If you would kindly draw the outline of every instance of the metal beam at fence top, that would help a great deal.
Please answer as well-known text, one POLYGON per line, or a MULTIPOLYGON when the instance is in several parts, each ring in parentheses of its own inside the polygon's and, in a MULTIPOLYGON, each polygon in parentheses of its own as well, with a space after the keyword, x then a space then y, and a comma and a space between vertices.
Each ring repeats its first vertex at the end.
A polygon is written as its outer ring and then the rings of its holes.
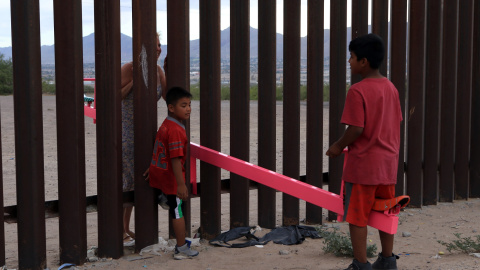
POLYGON ((391 14, 391 32, 396 34, 391 35, 390 70, 390 79, 397 89, 399 93, 399 96, 403 119, 400 125, 400 140, 399 163, 397 174, 397 181, 395 194, 400 195, 406 194, 404 189, 405 181, 404 169, 405 165, 405 130, 406 122, 405 117, 406 82, 407 36, 407 0, 398 0, 392 1, 391 14))
MULTIPOLYGON (((300 157, 300 13, 300 2, 295 0, 284 0, 284 32, 283 79, 283 141, 283 173, 291 178, 299 179, 300 157)), ((296 198, 284 193, 282 203, 283 207, 282 226, 299 225, 299 200, 296 198)))
MULTIPOLYGON (((220 133, 221 133, 220 126, 220 62, 220 0, 200 0, 200 122, 202 123, 200 127, 200 142, 207 147, 217 150, 221 148, 220 133)), ((201 237, 205 239, 212 239, 220 233, 221 225, 220 169, 209 164, 201 163, 200 179, 203 185, 201 200, 201 237)))
POLYGON ((16 176, 16 186, 19 223, 18 224, 18 256, 20 269, 46 269, 46 237, 44 213, 45 190, 44 171, 43 127, 42 116, 42 90, 40 48, 40 29, 39 6, 38 0, 27 0, 25 1, 11 1, 12 53, 14 96, 15 161, 17 165, 16 176))
POLYGON ((120 68, 120 6, 118 0, 108 0, 104 1, 94 1, 95 31, 95 43, 96 111, 97 167, 98 218, 98 257, 120 258, 123 254, 123 244, 122 237, 123 231, 122 188, 122 173, 121 136, 122 132, 121 115, 121 100, 120 91, 112 91, 120 88, 121 79, 120 68))
POLYGON ((60 245, 60 264, 67 263, 82 264, 86 261, 87 245, 86 212, 85 153, 84 104, 82 26, 82 8, 80 0, 70 1, 54 0, 55 50, 56 105, 57 109, 57 138, 58 160, 58 193, 60 217, 59 221, 60 245))
MULTIPOLYGON (((258 166, 248 162, 244 161, 238 159, 208 148, 199 145, 194 143, 190 143, 191 157, 199 159, 203 161, 237 174, 295 197, 325 208, 338 214, 343 215, 343 200, 341 196, 314 186, 304 183, 292 178, 258 166)), ((389 215, 376 211, 371 211, 369 218, 368 225, 391 234, 395 234, 398 227, 398 216, 389 215)), ((196 168, 191 168, 192 172, 196 168)))
MULTIPOLYGON (((323 187, 323 166, 318 166, 323 163, 323 123, 323 102, 324 84, 323 80, 324 47, 324 0, 308 0, 307 55, 307 120, 307 131, 306 140, 308 146, 306 150, 306 167, 307 183, 314 186, 323 187)), ((314 224, 322 224, 322 208, 307 202, 306 207, 306 222, 314 224)))
POLYGON ((423 205, 435 205, 438 201, 438 173, 439 147, 440 105, 440 93, 441 63, 437 60, 441 59, 441 53, 442 13, 441 5, 434 1, 428 1, 427 4, 426 48, 428 48, 425 53, 426 57, 425 72, 426 70, 425 93, 425 136, 424 145, 425 153, 424 157, 423 178, 423 205))
POLYGON ((463 0, 459 2, 459 11, 458 38, 461 42, 458 43, 458 47, 457 94, 456 99, 457 103, 456 107, 455 142, 455 170, 454 174, 455 192, 454 199, 467 199, 469 196, 469 180, 470 136, 471 93, 472 87, 472 52, 473 48, 472 44, 473 38, 473 0, 463 0))
MULTIPOLYGON (((276 0, 266 0, 264 1, 258 1, 258 67, 258 164, 263 167, 275 171, 276 169, 276 0)), ((259 226, 272 229, 276 227, 276 199, 275 190, 263 185, 258 185, 258 222, 259 226)))
MULTIPOLYGON (((232 0, 230 3, 231 20, 230 41, 230 93, 230 147, 231 155, 243 160, 249 161, 250 143, 249 135, 250 129, 250 33, 250 21, 249 17, 250 7, 250 0, 238 1, 232 0)), ((249 226, 249 180, 235 174, 231 174, 230 197, 230 228, 249 226)))
POLYGON ((457 83, 457 47, 458 37, 457 33, 458 11, 458 0, 444 0, 443 11, 443 33, 442 52, 441 93, 441 111, 440 115, 441 119, 440 134, 440 165, 439 169, 440 173, 439 182, 439 202, 453 202, 454 196, 454 179, 455 135, 455 122, 457 83))

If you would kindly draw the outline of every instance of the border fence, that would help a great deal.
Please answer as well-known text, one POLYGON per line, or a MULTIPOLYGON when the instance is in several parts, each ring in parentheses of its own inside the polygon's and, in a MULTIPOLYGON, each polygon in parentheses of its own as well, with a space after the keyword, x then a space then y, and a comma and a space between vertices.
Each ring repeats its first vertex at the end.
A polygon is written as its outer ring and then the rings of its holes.
MULTIPOLYGON (((396 193, 411 195, 410 208, 480 196, 480 112, 480 0, 390 0, 370 0, 355 0, 351 0, 351 39, 367 33, 371 16, 371 31, 383 37, 389 49, 381 70, 399 90, 403 112, 401 150, 396 193)), ((14 80, 15 160, 23 168, 16 171, 17 205, 3 207, 3 187, 0 191, 1 209, 14 208, 18 222, 18 252, 20 269, 45 269, 46 261, 43 129, 42 115, 39 0, 11 1, 12 53, 14 80)), ((86 237, 85 155, 83 92, 82 0, 54 1, 55 50, 58 160, 59 261, 80 264, 85 262, 87 248, 86 237)), ((99 257, 120 258, 123 254, 122 231, 121 144, 121 105, 120 88, 120 5, 118 0, 94 1, 96 101, 98 242, 99 257)), ((330 12, 330 56, 329 145, 342 135, 345 127, 339 123, 346 95, 347 31, 347 0, 330 1, 330 10, 324 10, 324 0, 308 0, 307 111, 307 134, 306 183, 320 187, 326 182, 322 169, 323 149, 323 97, 324 51, 324 12, 330 12)), ((134 57, 134 65, 147 65, 150 72, 134 69, 135 134, 152 134, 149 138, 135 136, 135 215, 137 251, 158 241, 158 213, 153 191, 142 178, 144 164, 148 164, 156 130, 155 75, 155 59, 134 57)), ((276 106, 276 0, 259 0, 258 83, 258 165, 269 170, 276 170, 276 106)), ((300 0, 283 0, 284 33, 283 68, 283 175, 300 180, 300 14, 300 0)), ((200 0, 200 145, 220 151, 220 0, 200 0)), ((249 160, 249 1, 230 1, 231 76, 231 156, 244 160, 249 160)), ((168 64, 167 84, 189 88, 189 0, 167 0, 168 64)), ((220 207, 221 181, 219 167, 200 162, 201 238, 211 239, 220 233, 220 207)), ((156 0, 132 0, 133 55, 155 50, 156 0)), ((230 227, 249 225, 249 181, 232 173, 230 181, 230 227)), ((258 184, 258 220, 260 227, 275 228, 275 190, 258 184)), ((283 193, 282 203, 283 225, 299 224, 299 199, 283 193)), ((329 192, 340 192, 343 158, 329 160, 328 173, 329 192)), ((306 222, 322 224, 322 208, 307 203, 306 222)), ((0 265, 5 265, 5 241, 3 219, 0 223, 0 265)), ((337 215, 331 211, 328 218, 333 220, 337 215)), ((358 82, 360 78, 353 76, 350 83, 358 82)), ((187 218, 187 229, 191 221, 187 218)))

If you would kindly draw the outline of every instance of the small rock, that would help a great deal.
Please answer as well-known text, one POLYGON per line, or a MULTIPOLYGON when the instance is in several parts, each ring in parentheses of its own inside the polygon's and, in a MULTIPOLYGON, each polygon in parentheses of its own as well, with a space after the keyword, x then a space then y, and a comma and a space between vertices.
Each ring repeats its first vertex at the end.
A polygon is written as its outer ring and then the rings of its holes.
POLYGON ((402 232, 402 237, 410 237, 411 235, 411 233, 407 232, 402 232))
POLYGON ((90 257, 89 257, 86 259, 90 262, 97 262, 98 261, 98 257, 94 256, 90 257))
POLYGON ((477 258, 480 258, 480 253, 471 253, 468 255, 473 256, 477 258))
POLYGON ((281 255, 288 255, 290 252, 287 250, 280 250, 279 253, 281 255))

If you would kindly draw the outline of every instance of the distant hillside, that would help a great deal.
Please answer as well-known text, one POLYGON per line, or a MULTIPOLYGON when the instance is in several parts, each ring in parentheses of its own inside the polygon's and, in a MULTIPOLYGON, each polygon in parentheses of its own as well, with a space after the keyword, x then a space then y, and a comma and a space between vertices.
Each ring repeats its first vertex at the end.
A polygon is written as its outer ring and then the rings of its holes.
MULTIPOLYGON (((83 38, 83 45, 84 63, 94 63, 95 56, 94 43, 94 33, 93 33, 83 38)), ((121 62, 132 61, 132 38, 121 33, 121 62)), ((221 31, 221 59, 230 59, 230 28, 227 28, 221 31)), ((54 45, 48 46, 41 46, 41 58, 42 64, 54 64, 55 60, 54 51, 54 45)), ((258 29, 250 28, 250 54, 251 58, 258 58, 258 29)), ((283 35, 276 33, 276 49, 277 59, 283 59, 283 35)), ((199 48, 200 43, 199 39, 190 41, 190 57, 194 58, 198 58, 200 53, 199 48)), ((324 57, 328 59, 330 48, 330 29, 324 29, 324 57)), ((301 57, 306 59, 307 53, 307 37, 301 37, 301 57)), ((0 53, 5 55, 5 58, 11 58, 11 47, 7 47, 5 48, 0 48, 0 53)), ((168 45, 162 45, 162 53, 161 58, 163 59, 168 52, 168 45)), ((351 34, 351 30, 350 26, 347 30, 347 45, 350 40, 351 34)))

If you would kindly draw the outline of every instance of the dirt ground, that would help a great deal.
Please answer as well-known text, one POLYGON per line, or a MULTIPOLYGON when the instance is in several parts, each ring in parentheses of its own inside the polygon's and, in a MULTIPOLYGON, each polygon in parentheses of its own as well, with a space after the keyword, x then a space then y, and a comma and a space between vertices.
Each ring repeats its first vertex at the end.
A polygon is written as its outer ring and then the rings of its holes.
MULTIPOLYGON (((245 269, 345 269, 352 259, 326 254, 323 250, 324 244, 322 239, 307 239, 300 245, 287 246, 270 243, 264 246, 237 249, 212 246, 203 240, 194 248, 200 252, 199 256, 190 260, 176 261, 172 259, 172 251, 156 255, 151 252, 141 255, 132 253, 132 248, 125 247, 125 256, 117 260, 103 259, 75 267, 79 269, 245 269)), ((420 209, 408 208, 400 213, 400 222, 396 236, 394 252, 400 255, 398 263, 399 269, 480 269, 480 258, 457 252, 450 253, 437 240, 450 242, 455 238, 453 233, 461 233, 463 237, 480 235, 480 199, 470 199, 466 201, 456 201, 452 203, 440 203, 434 206, 425 206, 420 209)), ((16 205, 13 96, 0 96, 4 206, 16 205)), ((57 165, 55 96, 43 96, 43 105, 45 173, 45 200, 57 200, 57 165)), ((96 163, 95 126, 88 117, 85 121, 87 195, 96 195, 96 163)), ((47 264, 49 269, 59 269, 59 259, 58 218, 48 218, 46 222, 47 264)), ((5 224, 6 269, 14 269, 18 267, 17 224, 5 224)), ((251 102, 251 116, 250 161, 256 165, 257 159, 256 145, 257 137, 257 102, 251 102)), ((228 101, 222 101, 222 152, 229 154, 229 118, 230 110, 228 101)), ((282 172, 282 105, 277 103, 277 171, 282 172)), ((97 246, 97 213, 88 213, 87 218, 87 242, 89 247, 97 246)), ((192 102, 191 141, 199 144, 199 102, 192 102)), ((301 164, 300 173, 305 175, 305 132, 306 106, 302 102, 301 111, 301 164)), ((223 194, 221 202, 222 214, 221 226, 224 231, 229 230, 229 194, 223 194)), ((200 224, 200 198, 192 198, 192 232, 196 231, 200 224)), ((255 226, 257 222, 257 192, 253 189, 250 193, 250 225, 255 226)), ((168 228, 165 210, 159 209, 159 237, 168 238, 168 228)), ((328 143, 328 109, 324 107, 324 149, 328 143)), ((380 252, 380 242, 375 229, 369 228, 369 244, 376 244, 380 252)), ((282 198, 281 193, 277 193, 277 226, 281 225, 282 216, 281 212, 282 198)), ((337 226, 341 232, 348 232, 348 223, 333 223, 325 221, 324 226, 337 226)), ((165 116, 165 102, 159 102, 158 114, 160 123, 165 116)), ((300 201, 300 220, 305 219, 305 201, 300 201)), ((325 157, 323 164, 324 172, 328 167, 328 161, 325 157)), ((229 178, 229 173, 222 170, 222 178, 229 178)), ((255 234, 260 236, 269 231, 264 229, 255 234)), ((376 258, 370 258, 372 263, 376 258)))

